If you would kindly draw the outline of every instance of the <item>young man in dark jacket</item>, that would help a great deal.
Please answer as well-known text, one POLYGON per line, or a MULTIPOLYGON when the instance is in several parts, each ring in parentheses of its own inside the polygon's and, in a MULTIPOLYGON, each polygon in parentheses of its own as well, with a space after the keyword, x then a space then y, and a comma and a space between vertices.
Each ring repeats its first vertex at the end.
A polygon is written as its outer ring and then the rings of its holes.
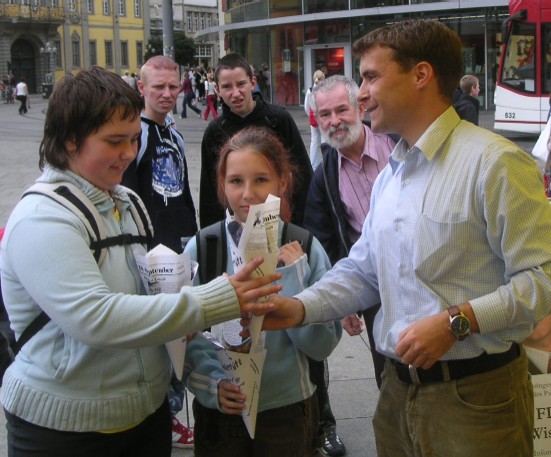
POLYGON ((216 169, 219 151, 223 144, 238 131, 251 125, 271 128, 279 136, 286 148, 290 150, 292 159, 297 171, 294 184, 294 193, 292 201, 292 222, 298 225, 302 225, 306 197, 312 174, 312 167, 300 133, 291 115, 283 108, 267 103, 260 94, 252 94, 257 81, 249 64, 244 58, 236 54, 228 54, 221 59, 215 71, 215 89, 222 102, 222 114, 208 125, 204 133, 201 148, 202 165, 201 169, 199 218, 201 227, 205 227, 225 218, 225 211, 218 201, 216 181, 216 169))
POLYGON ((174 122, 169 114, 176 102, 180 89, 178 67, 172 60, 163 56, 155 56, 147 61, 142 68, 138 86, 145 99, 145 108, 141 115, 142 125, 142 133, 139 143, 137 157, 125 172, 122 183, 137 192, 142 199, 150 215, 154 230, 154 245, 161 243, 178 253, 182 252, 181 238, 194 236, 197 231, 196 213, 189 186, 187 162, 184 153, 184 141, 182 136, 174 127, 174 122))
MULTIPOLYGON (((184 138, 174 127, 174 122, 169 114, 175 106, 180 89, 178 68, 175 62, 164 56, 154 56, 146 62, 142 68, 138 88, 144 97, 145 107, 141 115, 142 132, 138 146, 138 155, 134 161, 127 169, 123 177, 122 184, 134 190, 142 199, 149 213, 154 229, 153 246, 161 243, 178 253, 183 251, 182 238, 189 238, 197 232, 196 213, 189 185, 187 164, 184 152, 184 138)), ((173 376, 168 396, 172 414, 172 446, 180 448, 193 447, 194 440, 192 430, 182 424, 176 416, 183 406, 184 392, 183 384, 173 376)))

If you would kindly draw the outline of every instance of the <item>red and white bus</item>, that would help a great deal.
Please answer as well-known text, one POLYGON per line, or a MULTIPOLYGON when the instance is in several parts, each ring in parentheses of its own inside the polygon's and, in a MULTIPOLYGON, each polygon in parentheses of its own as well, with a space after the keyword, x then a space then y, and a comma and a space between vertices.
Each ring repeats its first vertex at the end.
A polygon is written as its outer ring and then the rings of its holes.
POLYGON ((538 133, 545 128, 550 107, 551 77, 551 0, 510 0, 508 18, 504 23, 502 34, 502 46, 495 95, 495 122, 494 127, 498 129, 530 133, 538 133))

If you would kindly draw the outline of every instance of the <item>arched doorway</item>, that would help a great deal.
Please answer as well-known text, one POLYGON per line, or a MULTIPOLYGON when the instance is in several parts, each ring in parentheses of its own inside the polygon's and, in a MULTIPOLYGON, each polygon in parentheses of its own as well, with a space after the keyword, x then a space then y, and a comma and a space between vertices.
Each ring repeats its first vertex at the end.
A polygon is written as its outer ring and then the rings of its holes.
POLYGON ((17 39, 13 44, 11 48, 11 70, 14 75, 17 83, 19 82, 21 77, 25 76, 27 80, 27 85, 31 93, 36 93, 36 73, 35 62, 36 54, 33 45, 28 40, 22 39, 17 39))

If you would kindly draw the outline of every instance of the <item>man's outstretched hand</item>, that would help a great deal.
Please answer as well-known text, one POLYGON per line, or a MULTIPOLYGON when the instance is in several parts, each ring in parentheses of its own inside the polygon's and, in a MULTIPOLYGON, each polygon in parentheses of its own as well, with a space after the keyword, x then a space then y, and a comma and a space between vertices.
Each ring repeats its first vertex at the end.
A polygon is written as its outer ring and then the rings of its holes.
MULTIPOLYGON (((295 298, 278 295, 273 295, 267 298, 270 305, 270 307, 264 317, 262 328, 264 330, 280 330, 297 326, 301 324, 304 319, 305 314, 304 307, 301 301, 295 298)), ((248 327, 250 320, 245 316, 241 321, 241 325, 244 327, 248 327)))
POLYGON ((239 272, 227 277, 237 293, 242 315, 248 315, 252 313, 256 315, 261 315, 273 308, 273 304, 269 301, 259 299, 275 294, 282 289, 282 285, 274 285, 273 283, 281 278, 280 273, 275 273, 256 278, 251 278, 251 275, 259 265, 263 263, 263 258, 259 257, 246 264, 239 272))

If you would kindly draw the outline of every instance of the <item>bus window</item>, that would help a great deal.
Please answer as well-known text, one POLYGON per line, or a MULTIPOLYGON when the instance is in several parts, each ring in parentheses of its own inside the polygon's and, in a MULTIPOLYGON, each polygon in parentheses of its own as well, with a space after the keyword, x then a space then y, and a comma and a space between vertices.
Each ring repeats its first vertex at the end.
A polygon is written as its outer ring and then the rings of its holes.
POLYGON ((502 69, 502 84, 522 92, 535 93, 535 75, 534 54, 536 25, 532 23, 528 23, 512 22, 502 69))
POLYGON ((542 24, 542 30, 543 44, 542 48, 545 54, 543 60, 543 71, 542 75, 543 87, 543 93, 551 93, 551 24, 547 23, 542 24))

